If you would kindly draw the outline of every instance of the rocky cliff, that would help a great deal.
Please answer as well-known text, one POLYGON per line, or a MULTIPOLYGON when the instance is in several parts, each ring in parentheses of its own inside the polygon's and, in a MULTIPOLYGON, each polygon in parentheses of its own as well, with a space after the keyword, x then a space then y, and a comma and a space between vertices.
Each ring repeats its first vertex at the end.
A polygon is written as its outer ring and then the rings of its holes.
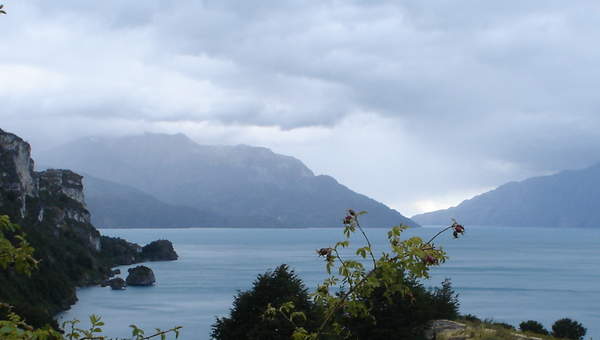
MULTIPOLYGON (((8 215, 12 221, 20 224, 29 241, 35 249, 34 256, 41 261, 38 270, 29 278, 14 272, 12 269, 0 270, 0 301, 14 305, 17 311, 34 325, 40 326, 52 321, 52 316, 58 312, 68 308, 76 301, 75 287, 98 283, 108 277, 112 266, 140 262, 146 260, 141 246, 116 238, 103 237, 91 223, 90 214, 85 205, 82 176, 68 170, 59 170, 53 169, 40 172, 34 171, 34 163, 30 155, 30 145, 17 136, 0 129, 0 215, 8 215)), ((151 260, 157 260, 154 253, 151 260)), ((174 259, 171 253, 168 259, 174 259)))

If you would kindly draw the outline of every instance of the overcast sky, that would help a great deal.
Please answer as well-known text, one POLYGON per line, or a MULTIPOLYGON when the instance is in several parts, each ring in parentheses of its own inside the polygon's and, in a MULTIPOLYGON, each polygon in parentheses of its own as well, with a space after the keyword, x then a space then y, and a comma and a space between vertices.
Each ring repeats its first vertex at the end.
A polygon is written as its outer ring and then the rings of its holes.
POLYGON ((31 142, 37 152, 72 139, 88 135, 139 134, 145 131, 174 133, 183 132, 199 143, 260 145, 299 158, 318 174, 330 174, 351 188, 383 202, 408 215, 450 206, 508 181, 590 165, 600 160, 600 33, 598 1, 466 1, 454 0, 374 1, 244 1, 170 1, 134 0, 94 1, 2 0, 9 15, 0 17, 0 128, 19 134, 31 142))

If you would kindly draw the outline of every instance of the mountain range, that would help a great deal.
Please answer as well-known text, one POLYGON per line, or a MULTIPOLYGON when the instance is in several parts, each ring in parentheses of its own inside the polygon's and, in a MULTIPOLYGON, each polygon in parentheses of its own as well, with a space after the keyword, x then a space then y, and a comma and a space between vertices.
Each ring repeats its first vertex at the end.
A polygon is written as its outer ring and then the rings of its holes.
POLYGON ((326 175, 316 175, 298 159, 275 153, 266 148, 249 146, 199 145, 184 135, 144 134, 144 135, 110 138, 91 137, 80 139, 42 153, 38 157, 40 162, 51 167, 70 169, 85 174, 87 202, 94 222, 100 226, 149 226, 162 227, 181 226, 276 227, 339 227, 346 210, 350 208, 369 211, 363 220, 367 226, 386 227, 402 224, 414 227, 419 225, 383 204, 353 191, 326 175))
POLYGON ((423 225, 447 224, 453 217, 462 223, 473 225, 531 227, 556 227, 567 228, 576 227, 587 228, 600 227, 600 164, 583 169, 563 171, 552 175, 535 177, 518 182, 512 182, 502 185, 494 190, 487 192, 464 201, 456 207, 417 215, 411 218, 423 225))

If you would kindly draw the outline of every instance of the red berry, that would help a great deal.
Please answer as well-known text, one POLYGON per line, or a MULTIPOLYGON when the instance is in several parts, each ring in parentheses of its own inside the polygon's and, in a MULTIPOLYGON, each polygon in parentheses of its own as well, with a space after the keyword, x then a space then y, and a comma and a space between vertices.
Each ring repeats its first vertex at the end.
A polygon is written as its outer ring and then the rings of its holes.
POLYGON ((432 256, 430 255, 426 255, 422 260, 425 264, 429 265, 433 265, 438 263, 438 260, 432 256))
POLYGON ((319 256, 330 256, 333 249, 331 248, 321 248, 316 251, 319 256))

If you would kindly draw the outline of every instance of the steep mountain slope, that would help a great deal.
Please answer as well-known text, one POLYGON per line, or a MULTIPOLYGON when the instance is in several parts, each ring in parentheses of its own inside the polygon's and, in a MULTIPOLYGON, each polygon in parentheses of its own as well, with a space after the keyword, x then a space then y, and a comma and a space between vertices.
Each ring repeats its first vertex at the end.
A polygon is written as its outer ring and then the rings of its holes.
POLYGON ((479 225, 514 226, 565 227, 583 227, 587 228, 600 227, 600 169, 600 164, 585 169, 565 171, 554 175, 530 178, 521 182, 512 182, 501 186, 496 189, 467 200, 456 207, 413 216, 413 219, 422 224, 439 224, 448 223, 451 218, 455 218, 466 224, 479 225))
POLYGON ((192 208, 213 213, 222 218, 214 226, 270 226, 315 227, 338 226, 346 209, 350 207, 370 211, 365 222, 372 226, 387 226, 404 223, 415 227, 416 224, 395 211, 363 195, 357 194, 328 176, 317 176, 300 161, 292 157, 276 154, 265 148, 245 146, 217 146, 199 145, 183 135, 145 134, 146 135, 117 138, 87 138, 70 143, 40 155, 44 163, 54 166, 72 168, 96 177, 131 186, 143 191, 166 203, 192 208))
POLYGON ((84 190, 87 206, 91 213, 91 219, 93 224, 99 227, 190 227, 224 223, 216 215, 208 212, 202 212, 193 208, 168 204, 161 201, 152 196, 132 187, 97 178, 83 173, 84 190))

